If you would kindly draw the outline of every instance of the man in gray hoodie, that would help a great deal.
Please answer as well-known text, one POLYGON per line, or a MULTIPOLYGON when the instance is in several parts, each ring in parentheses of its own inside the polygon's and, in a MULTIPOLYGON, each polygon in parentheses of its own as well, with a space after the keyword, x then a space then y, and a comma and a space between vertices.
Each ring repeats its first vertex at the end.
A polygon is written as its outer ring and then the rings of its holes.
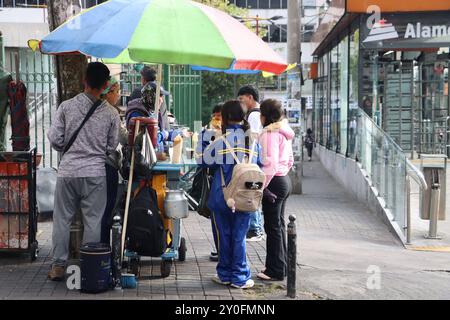
MULTIPOLYGON (((64 279, 64 270, 69 252, 70 226, 74 215, 80 208, 83 214, 84 230, 83 243, 100 242, 101 224, 102 217, 105 210, 107 196, 105 163, 107 155, 115 150, 118 144, 118 134, 120 123, 119 115, 115 112, 103 101, 84 125, 70 148, 63 155, 59 166, 55 197, 52 238, 53 256, 52 267, 48 275, 51 280, 60 281, 64 279)), ((110 78, 110 71, 104 64, 97 62, 88 64, 85 81, 85 91, 61 104, 57 110, 56 117, 48 133, 48 139, 55 150, 62 152, 93 106, 107 86, 110 78)))

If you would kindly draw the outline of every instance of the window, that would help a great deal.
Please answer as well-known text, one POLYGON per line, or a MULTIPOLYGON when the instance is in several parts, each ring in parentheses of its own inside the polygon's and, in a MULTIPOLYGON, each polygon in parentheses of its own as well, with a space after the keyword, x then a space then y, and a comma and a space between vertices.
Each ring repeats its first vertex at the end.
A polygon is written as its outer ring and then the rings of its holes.
POLYGON ((246 8, 247 6, 246 0, 235 0, 235 3, 237 7, 246 8))
POLYGON ((356 132, 358 105, 358 96, 359 88, 358 84, 359 70, 359 29, 357 29, 349 37, 349 82, 349 102, 348 129, 348 156, 354 159, 356 154, 355 150, 356 136, 356 132))
POLYGON ((331 51, 331 61, 330 68, 331 84, 330 107, 330 115, 331 119, 329 138, 327 147, 334 151, 339 151, 340 141, 340 129, 339 127, 340 111, 340 56, 339 47, 336 45, 331 51))
POLYGON ((287 25, 280 25, 281 35, 281 41, 282 43, 286 43, 287 41, 287 25))
POLYGON ((259 0, 259 4, 258 8, 261 9, 269 9, 270 7, 270 2, 272 1, 268 0, 259 0))
POLYGON ((14 1, 12 0, 3 0, 2 3, 2 7, 13 7, 14 5, 14 1))
POLYGON ((319 63, 319 73, 321 77, 322 84, 321 85, 321 93, 319 102, 320 114, 320 143, 324 146, 327 142, 329 137, 330 117, 329 119, 328 92, 328 82, 329 60, 329 53, 327 52, 320 58, 319 63))
POLYGON ((340 67, 340 108, 339 131, 339 138, 340 146, 338 146, 340 153, 345 155, 347 152, 348 142, 347 138, 348 126, 348 91, 349 87, 348 78, 349 72, 348 68, 349 66, 348 62, 349 58, 349 47, 348 38, 347 36, 339 43, 340 67))
POLYGON ((302 42, 310 42, 315 29, 315 25, 310 25, 306 24, 308 25, 303 25, 302 42))
POLYGON ((273 9, 277 9, 281 8, 281 0, 271 0, 270 3, 270 8, 273 9))
POLYGON ((269 26, 269 37, 268 42, 277 43, 283 42, 287 42, 287 25, 275 25, 273 24, 269 26))
POLYGON ((1 0, 0 2, 0 6, 3 7, 18 7, 23 8, 30 7, 38 5, 44 5, 46 4, 46 0, 1 0))
POLYGON ((229 2, 236 5, 237 7, 255 9, 287 9, 287 0, 230 0, 229 2))
POLYGON ((303 0, 303 3, 302 4, 304 9, 315 9, 316 7, 316 0, 303 0))
POLYGON ((271 25, 269 28, 269 42, 280 42, 281 38, 280 34, 280 30, 279 26, 275 25, 271 25))
POLYGON ((247 0, 247 8, 253 9, 257 9, 258 7, 258 1, 256 0, 247 0))

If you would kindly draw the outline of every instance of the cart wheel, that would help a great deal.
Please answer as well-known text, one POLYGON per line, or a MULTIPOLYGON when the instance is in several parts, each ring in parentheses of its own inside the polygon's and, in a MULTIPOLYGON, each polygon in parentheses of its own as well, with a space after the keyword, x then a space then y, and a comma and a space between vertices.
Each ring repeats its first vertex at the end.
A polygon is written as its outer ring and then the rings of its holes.
POLYGON ((31 262, 35 261, 37 259, 39 250, 38 247, 38 243, 37 241, 33 243, 32 243, 30 247, 30 258, 31 262))
POLYGON ((178 250, 178 257, 180 262, 182 262, 186 260, 186 253, 187 249, 186 244, 186 239, 183 237, 182 237, 180 242, 180 246, 178 250))
POLYGON ((164 278, 168 277, 170 275, 171 271, 171 269, 173 261, 171 260, 162 260, 161 263, 161 276, 164 278))
POLYGON ((133 273, 135 276, 139 276, 139 259, 133 258, 131 258, 129 264, 132 275, 133 273))

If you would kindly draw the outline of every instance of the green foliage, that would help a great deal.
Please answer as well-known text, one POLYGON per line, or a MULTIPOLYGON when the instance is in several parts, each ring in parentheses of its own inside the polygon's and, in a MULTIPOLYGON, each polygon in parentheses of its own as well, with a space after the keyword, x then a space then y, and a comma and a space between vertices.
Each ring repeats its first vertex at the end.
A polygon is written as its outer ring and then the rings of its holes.
POLYGON ((258 77, 258 75, 233 75, 215 72, 202 72, 202 122, 206 123, 210 120, 211 111, 216 104, 232 99, 236 99, 237 92, 241 86, 248 84, 256 85, 258 77))
MULTIPOLYGON (((202 122, 205 124, 209 122, 213 107, 218 103, 237 98, 236 94, 240 87, 246 84, 257 84, 258 75, 231 75, 218 72, 202 72, 202 122)), ((227 0, 193 0, 195 1, 221 10, 233 16, 245 18, 248 17, 248 10, 243 8, 236 7, 227 0)), ((253 25, 250 21, 244 24, 255 33, 253 25)), ((264 31, 260 32, 260 37, 264 37, 265 35, 264 31)))

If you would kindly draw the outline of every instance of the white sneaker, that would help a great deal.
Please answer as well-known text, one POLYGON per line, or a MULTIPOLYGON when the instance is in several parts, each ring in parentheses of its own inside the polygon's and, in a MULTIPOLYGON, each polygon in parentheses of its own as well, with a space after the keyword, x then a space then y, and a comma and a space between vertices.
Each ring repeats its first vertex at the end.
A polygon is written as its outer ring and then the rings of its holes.
POLYGON ((218 276, 219 275, 214 275, 216 276, 212 277, 212 281, 218 284, 225 285, 230 285, 231 282, 225 282, 221 280, 218 276))
POLYGON ((256 242, 264 240, 264 235, 263 233, 259 233, 259 234, 251 232, 252 233, 247 234, 246 241, 251 242, 256 242))
POLYGON ((231 284, 231 287, 239 289, 248 289, 253 287, 254 285, 254 281, 251 279, 250 279, 246 281, 246 283, 240 286, 235 284, 231 284))

